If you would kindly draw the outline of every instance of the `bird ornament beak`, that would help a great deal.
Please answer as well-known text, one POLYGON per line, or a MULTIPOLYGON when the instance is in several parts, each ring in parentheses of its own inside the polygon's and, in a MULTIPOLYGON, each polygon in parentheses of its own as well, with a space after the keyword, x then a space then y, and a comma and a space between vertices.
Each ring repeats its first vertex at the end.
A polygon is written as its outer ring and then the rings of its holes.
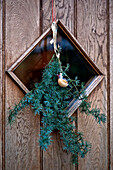
POLYGON ((68 85, 68 81, 67 80, 63 78, 62 74, 61 72, 58 76, 57 74, 58 78, 58 84, 62 87, 67 87, 68 85))

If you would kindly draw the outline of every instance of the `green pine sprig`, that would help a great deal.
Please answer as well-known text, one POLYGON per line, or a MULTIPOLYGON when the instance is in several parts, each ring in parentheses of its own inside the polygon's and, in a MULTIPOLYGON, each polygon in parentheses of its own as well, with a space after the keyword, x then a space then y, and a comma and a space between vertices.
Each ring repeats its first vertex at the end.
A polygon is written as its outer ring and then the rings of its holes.
POLYGON ((52 142, 52 138, 51 134, 54 130, 58 130, 63 141, 64 145, 63 149, 72 154, 72 162, 76 164, 78 163, 78 155, 82 157, 84 157, 86 153, 90 150, 91 146, 90 142, 84 141, 84 139, 82 133, 78 132, 77 133, 76 127, 73 123, 73 118, 68 118, 68 110, 66 110, 66 108, 69 104, 72 98, 79 99, 81 93, 82 95, 82 99, 81 97, 82 102, 80 108, 80 110, 83 114, 83 112, 88 115, 93 115, 96 120, 98 123, 105 122, 106 118, 105 114, 101 114, 99 109, 95 108, 91 109, 91 105, 92 104, 87 101, 87 96, 85 96, 84 86, 82 82, 80 85, 80 81, 79 81, 76 76, 75 80, 70 79, 65 71, 69 70, 69 66, 68 66, 63 70, 60 62, 54 55, 49 63, 45 68, 43 72, 42 82, 35 84, 35 88, 25 95, 24 98, 9 111, 9 115, 8 120, 10 124, 14 121, 16 117, 20 110, 21 110, 27 106, 31 105, 31 107, 34 111, 34 115, 40 114, 42 115, 42 119, 41 121, 42 125, 40 133, 39 146, 44 150, 46 150, 51 143, 52 142), (61 72, 62 72, 64 77, 68 80, 69 86, 65 88, 60 87, 57 82, 58 80, 57 75, 61 72))

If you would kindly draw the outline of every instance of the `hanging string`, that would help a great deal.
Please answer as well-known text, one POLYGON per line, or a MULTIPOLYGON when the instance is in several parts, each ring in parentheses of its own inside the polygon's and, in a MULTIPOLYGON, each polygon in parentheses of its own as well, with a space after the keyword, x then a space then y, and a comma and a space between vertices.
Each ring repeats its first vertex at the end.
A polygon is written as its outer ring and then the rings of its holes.
POLYGON ((56 54, 57 48, 57 29, 56 16, 56 7, 55 0, 52 0, 52 26, 51 26, 53 33, 53 39, 49 42, 52 44, 54 44, 54 50, 56 54))
POLYGON ((57 48, 57 28, 56 17, 56 13, 55 0, 54 1, 53 3, 53 0, 52 1, 52 23, 51 27, 53 34, 53 39, 49 42, 52 44, 54 44, 54 51, 58 60, 60 69, 60 74, 58 76, 58 84, 62 87, 67 87, 68 85, 68 81, 65 79, 63 77, 62 72, 63 74, 62 64, 60 60, 60 48, 59 44, 57 48))
POLYGON ((54 22, 55 21, 56 23, 56 7, 55 0, 54 1, 53 3, 53 0, 52 1, 52 22, 54 22))
POLYGON ((56 23, 56 7, 55 0, 54 1, 54 17, 56 23))
POLYGON ((53 21, 53 0, 52 1, 52 23, 53 21))

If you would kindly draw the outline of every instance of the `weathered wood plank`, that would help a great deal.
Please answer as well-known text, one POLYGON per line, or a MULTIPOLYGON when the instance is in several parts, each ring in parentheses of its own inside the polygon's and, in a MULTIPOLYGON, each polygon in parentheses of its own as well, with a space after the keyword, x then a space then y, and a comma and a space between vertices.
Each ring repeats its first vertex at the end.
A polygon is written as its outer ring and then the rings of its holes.
POLYGON ((110 169, 112 170, 113 168, 113 1, 111 0, 109 2, 109 39, 110 43, 109 41, 110 49, 109 49, 110 51, 110 169))
MULTIPOLYGON (((46 152, 43 152, 43 158, 42 156, 43 161, 43 165, 42 166, 44 170, 74 170, 75 168, 75 166, 70 163, 70 154, 68 154, 65 152, 64 152, 62 148, 63 144, 58 133, 59 132, 54 132, 52 136, 53 136, 53 140, 52 145, 48 148, 46 152)), ((76 30, 74 27, 75 22, 74 13, 74 0, 61 0, 63 1, 58 0, 57 2, 56 0, 56 18, 61 20, 61 21, 73 34, 76 30)), ((52 1, 47 0, 43 0, 42 3, 43 15, 42 26, 43 32, 49 27, 51 26, 52 20, 52 1)))
POLYGON ((1 107, 0 112, 0 169, 2 170, 2 164, 3 166, 2 162, 3 152, 2 154, 3 149, 2 151, 3 142, 3 138, 2 137, 3 133, 2 129, 3 131, 2 126, 2 122, 3 124, 2 119, 2 115, 3 117, 2 110, 2 73, 3 75, 2 66, 3 55, 2 50, 2 41, 3 43, 2 38, 2 31, 3 19, 2 15, 3 11, 2 0, 0 2, 0 109, 1 107))
MULTIPOLYGON (((56 19, 60 19, 63 24, 64 24, 73 34, 75 30, 74 26, 75 18, 74 12, 75 8, 74 9, 75 4, 74 0, 59 0, 55 1, 56 3, 56 19)), ((52 20, 52 0, 51 1, 49 0, 43 0, 42 2, 43 16, 42 14, 43 18, 42 23, 43 32, 49 27, 51 26, 52 20)))
MULTIPOLYGON (((101 111, 106 113, 107 115, 107 23, 107 1, 105 0, 101 1, 101 0, 98 1, 94 0, 77 0, 77 39, 79 42, 88 53, 89 55, 95 62, 102 71, 105 76, 104 80, 102 81, 89 97, 89 100, 92 101, 92 107, 97 107, 101 109, 101 111)), ((78 112, 78 130, 83 132, 86 140, 90 141, 92 144, 92 148, 91 150, 84 159, 80 158, 79 160, 79 164, 78 169, 80 170, 89 169, 87 170, 98 169, 107 169, 107 123, 104 125, 99 126, 91 116, 87 117, 86 115, 82 115, 78 112)))
MULTIPOLYGON (((19 114, 17 118, 15 123, 10 127, 7 121, 8 113, 11 106, 12 108, 14 104, 19 102, 20 100, 24 95, 20 88, 18 87, 14 81, 12 81, 10 77, 6 75, 6 109, 5 107, 6 113, 6 125, 5 146, 6 146, 5 150, 6 154, 5 159, 5 163, 6 169, 11 170, 21 170, 25 169, 34 170, 40 169, 40 149, 38 145, 38 135, 40 132, 40 119, 37 115, 36 118, 31 111, 30 108, 25 109, 21 112, 19 114)), ((39 36, 40 14, 40 1, 38 0, 31 1, 29 0, 25 1, 21 0, 7 0, 6 3, 6 46, 5 50, 6 56, 6 71, 19 57, 34 41, 39 36)))
POLYGON ((61 140, 60 141, 60 136, 58 132, 53 132, 52 137, 52 141, 53 139, 52 145, 46 150, 48 151, 43 152, 43 170, 73 170, 75 169, 74 165, 70 163, 71 159, 71 155, 63 150, 62 145, 63 147, 63 144, 61 140))

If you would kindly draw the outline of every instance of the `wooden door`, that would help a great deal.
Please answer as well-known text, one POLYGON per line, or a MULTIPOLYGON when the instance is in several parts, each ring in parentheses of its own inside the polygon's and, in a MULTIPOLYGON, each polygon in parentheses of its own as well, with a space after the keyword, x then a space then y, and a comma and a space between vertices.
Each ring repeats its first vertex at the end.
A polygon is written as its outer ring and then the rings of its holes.
MULTIPOLYGON (((0 16, 1 20, 0 25, 0 78, 1 85, 0 90, 1 101, 0 104, 1 109, 0 120, 0 169, 7 170, 74 170, 75 166, 70 163, 70 155, 62 151, 62 144, 58 134, 53 133, 54 143, 48 148, 47 152, 42 152, 37 142, 40 131, 40 116, 35 116, 29 108, 25 109, 18 115, 15 123, 10 127, 7 121, 9 109, 23 97, 24 93, 10 77, 6 73, 6 71, 28 48, 51 24, 52 20, 52 4, 51 0, 1 0, 0 7, 0 16)), ((110 159, 111 161, 111 170, 113 165, 112 154, 113 147, 112 146, 112 116, 112 87, 110 89, 110 82, 112 86, 112 38, 113 6, 112 0, 90 0, 56 0, 56 12, 57 18, 61 20, 66 27, 75 35, 77 39, 90 56, 95 62, 104 74, 104 79, 92 93, 89 97, 89 100, 92 101, 92 107, 97 107, 101 109, 101 111, 106 113, 108 119, 105 125, 98 125, 91 116, 82 115, 77 110, 78 124, 78 129, 84 133, 85 138, 92 143, 92 150, 86 155, 85 159, 79 158, 78 170, 102 170, 110 169, 110 159), (110 147, 111 149, 111 158, 110 155, 110 147), (110 100, 110 95, 111 97, 111 103, 110 100)))

